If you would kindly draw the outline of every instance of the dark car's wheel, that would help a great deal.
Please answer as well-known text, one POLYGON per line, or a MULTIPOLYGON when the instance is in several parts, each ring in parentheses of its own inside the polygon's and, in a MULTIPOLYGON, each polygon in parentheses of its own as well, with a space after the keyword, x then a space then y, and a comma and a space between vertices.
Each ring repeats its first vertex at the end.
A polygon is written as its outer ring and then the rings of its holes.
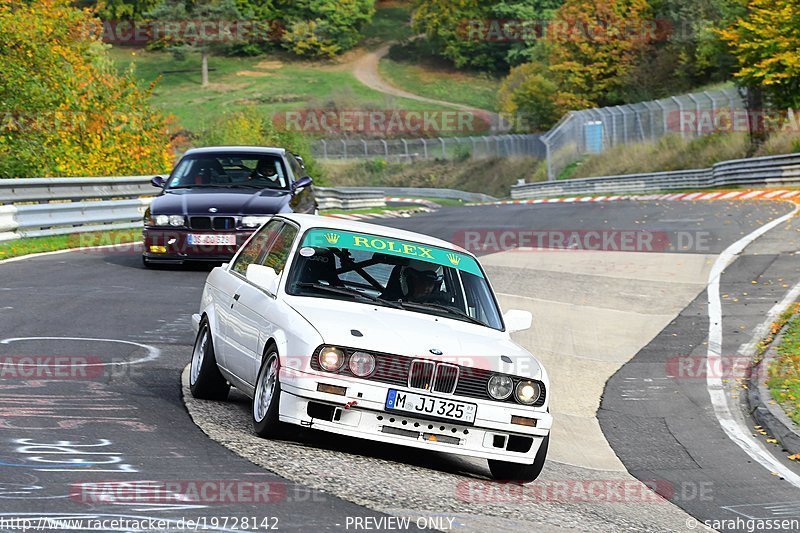
POLYGON ((211 333, 207 319, 204 317, 200 323, 198 335, 195 342, 190 369, 190 389, 193 397, 200 399, 213 400, 226 400, 230 390, 230 386, 220 372, 217 366, 211 333))
POLYGON ((549 442, 549 434, 543 441, 535 457, 534 463, 530 465, 526 465, 494 460, 488 460, 489 468, 493 478, 496 480, 511 481, 519 481, 524 483, 531 482, 538 478, 544 466, 546 458, 549 442))
POLYGON ((264 358, 257 378, 252 408, 252 414, 255 434, 263 438, 278 438, 286 436, 288 432, 288 425, 279 421, 279 407, 281 390, 279 376, 280 367, 278 353, 274 346, 269 346, 267 354, 264 358))

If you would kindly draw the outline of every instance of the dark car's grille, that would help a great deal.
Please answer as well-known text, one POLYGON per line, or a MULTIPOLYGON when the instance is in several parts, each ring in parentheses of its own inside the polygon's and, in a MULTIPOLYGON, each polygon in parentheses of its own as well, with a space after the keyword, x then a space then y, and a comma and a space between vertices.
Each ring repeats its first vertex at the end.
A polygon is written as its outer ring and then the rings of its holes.
MULTIPOLYGON (((434 391, 487 400, 497 401, 487 393, 488 382, 492 375, 500 373, 459 365, 454 365, 396 355, 373 352, 369 352, 376 358, 376 368, 372 375, 362 379, 372 380, 396 386, 407 386, 424 390, 430 390, 431 380, 435 371, 434 391)), ((537 382, 541 388, 541 395, 533 405, 537 407, 544 405, 546 398, 545 384, 537 382)), ((311 368, 317 371, 323 371, 317 358, 318 348, 311 359, 311 368)), ((349 371, 348 364, 344 364, 338 374, 357 378, 349 371)), ((365 351, 345 349, 347 359, 356 351, 365 351)), ((516 403, 513 393, 505 402, 516 403)), ((508 375, 516 382, 521 381, 518 376, 508 375)))
POLYGON ((189 217, 189 225, 191 229, 200 230, 234 230, 236 227, 236 221, 235 217, 230 217, 222 216, 218 217, 197 216, 193 217, 189 217))

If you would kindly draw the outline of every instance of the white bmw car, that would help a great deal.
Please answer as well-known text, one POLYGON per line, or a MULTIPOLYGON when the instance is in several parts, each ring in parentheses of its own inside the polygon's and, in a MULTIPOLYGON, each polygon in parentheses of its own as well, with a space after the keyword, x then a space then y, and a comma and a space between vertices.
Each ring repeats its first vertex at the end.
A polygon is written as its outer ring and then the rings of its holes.
POLYGON ((475 257, 457 246, 423 235, 374 225, 305 215, 288 214, 273 217, 250 238, 229 264, 214 269, 206 280, 199 314, 193 316, 197 333, 190 369, 190 389, 195 398, 225 400, 232 385, 253 399, 252 416, 256 433, 263 437, 281 437, 289 424, 381 442, 487 459, 494 478, 529 481, 537 478, 545 462, 552 420, 549 410, 548 377, 544 367, 527 351, 511 340, 510 333, 531 327, 531 314, 512 310, 502 315, 486 275, 475 257))

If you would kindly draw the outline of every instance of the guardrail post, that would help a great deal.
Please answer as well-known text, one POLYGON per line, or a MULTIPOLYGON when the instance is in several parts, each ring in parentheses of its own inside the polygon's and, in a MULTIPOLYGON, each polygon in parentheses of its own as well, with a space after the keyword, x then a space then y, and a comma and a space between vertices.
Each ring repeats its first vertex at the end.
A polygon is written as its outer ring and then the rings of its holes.
POLYGON ((401 139, 402 142, 404 147, 404 155, 406 159, 409 157, 408 143, 407 142, 405 139, 401 139))
POLYGON ((384 148, 385 156, 388 160, 389 154, 388 144, 387 141, 385 139, 381 139, 381 143, 382 141, 384 148))
POLYGON ((327 148, 327 143, 323 138, 321 141, 323 149, 323 159, 328 159, 327 148))
POLYGON ((363 145, 364 150, 364 154, 365 158, 368 158, 369 157, 369 153, 368 148, 367 141, 362 139, 361 141, 363 145))
POLYGON ((348 159, 347 147, 346 140, 342 139, 343 149, 343 159, 348 159))
POLYGON ((443 159, 447 159, 446 148, 445 142, 443 138, 440 137, 438 138, 441 143, 442 149, 442 157, 443 159))
POLYGON ((421 138, 421 143, 422 141, 423 147, 424 159, 428 160, 428 152, 427 143, 425 139, 423 138, 421 138))

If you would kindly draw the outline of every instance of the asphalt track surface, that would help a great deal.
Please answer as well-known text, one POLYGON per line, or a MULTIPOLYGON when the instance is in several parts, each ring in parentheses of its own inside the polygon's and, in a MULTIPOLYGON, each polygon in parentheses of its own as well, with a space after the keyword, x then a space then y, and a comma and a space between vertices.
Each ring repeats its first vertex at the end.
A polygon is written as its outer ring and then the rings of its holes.
MULTIPOLYGON (((258 517, 259 531, 272 524, 283 530, 348 530, 354 530, 354 518, 371 517, 374 528, 385 529, 384 515, 285 480, 246 461, 206 437, 191 421, 181 401, 180 374, 189 360, 193 338, 189 318, 197 309, 207 268, 174 268, 143 270, 137 250, 127 247, 51 255, 0 264, 0 359, 41 362, 59 369, 72 366, 73 375, 56 377, 3 374, 0 387, 0 517, 56 518, 125 517, 164 518, 174 527, 181 519, 200 519, 221 529, 244 529, 243 517, 258 517), (223 485, 238 481, 238 487, 268 483, 271 496, 228 497, 225 502, 177 501, 162 492, 169 482, 183 488, 210 480, 223 485), (160 497, 132 497, 103 482, 125 482, 133 493, 160 497), (278 519, 264 523, 265 516, 278 519)), ((701 348, 708 330, 703 294, 609 382, 599 415, 604 433, 629 471, 641 479, 666 479, 678 488, 686 480, 709 482, 710 498, 686 498, 677 491, 670 499, 700 519, 742 516, 756 517, 767 512, 767 503, 800 501, 798 490, 751 461, 719 430, 701 380, 670 381, 669 389, 651 389, 670 398, 645 396, 641 401, 622 401, 631 381, 664 370, 666 358, 701 348)), ((760 202, 619 202, 573 205, 451 207, 414 218, 383 220, 379 223, 458 241, 463 231, 551 229, 566 230, 646 230, 702 237, 702 243, 668 250, 677 253, 718 253, 750 231, 792 210, 788 204, 760 202)), ((727 304, 723 311, 736 319, 736 333, 725 331, 733 352, 743 342, 798 276, 797 242, 766 235, 723 274, 723 292, 739 295, 741 305, 727 304), (758 279, 772 283, 751 284, 758 279)), ((393 460, 425 461, 396 455, 393 460)))

